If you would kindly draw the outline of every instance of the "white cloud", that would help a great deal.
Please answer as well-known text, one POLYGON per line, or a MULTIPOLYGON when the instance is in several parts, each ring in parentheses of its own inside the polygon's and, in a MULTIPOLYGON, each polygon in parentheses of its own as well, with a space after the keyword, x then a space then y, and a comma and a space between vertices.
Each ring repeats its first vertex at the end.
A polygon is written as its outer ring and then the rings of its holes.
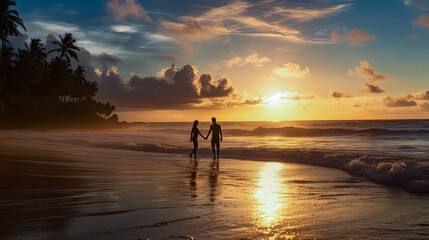
POLYGON ((262 67, 264 63, 272 61, 269 57, 261 56, 255 51, 249 55, 245 57, 235 56, 229 59, 222 61, 222 64, 227 67, 250 65, 252 65, 258 67, 262 67))
POLYGON ((326 8, 316 9, 298 8, 292 9, 294 8, 289 8, 275 7, 274 10, 270 11, 269 14, 279 14, 283 16, 288 18, 295 19, 298 21, 302 22, 311 20, 319 18, 323 18, 336 13, 340 12, 344 10, 352 4, 340 4, 338 5, 326 8))
POLYGON ((118 32, 119 32, 136 33, 138 30, 136 26, 130 25, 112 25, 111 28, 113 31, 118 32))
POLYGON ((79 31, 79 27, 77 26, 61 22, 54 23, 39 21, 35 21, 34 24, 39 27, 54 33, 59 33, 74 32, 79 31))
POLYGON ((234 1, 220 7, 213 8, 199 15, 181 17, 176 21, 162 20, 158 30, 160 34, 171 37, 178 45, 182 46, 184 53, 188 55, 193 52, 192 43, 206 41, 217 39, 221 36, 238 35, 245 36, 271 38, 289 41, 299 43, 328 43, 331 41, 325 40, 313 40, 304 38, 300 30, 269 21, 264 20, 262 16, 253 16, 248 10, 256 5, 242 1, 234 1))
POLYGON ((303 77, 309 74, 310 73, 310 69, 308 67, 302 68, 301 68, 299 64, 289 63, 285 63, 283 66, 274 68, 271 73, 275 76, 282 77, 296 77, 298 78, 303 77))

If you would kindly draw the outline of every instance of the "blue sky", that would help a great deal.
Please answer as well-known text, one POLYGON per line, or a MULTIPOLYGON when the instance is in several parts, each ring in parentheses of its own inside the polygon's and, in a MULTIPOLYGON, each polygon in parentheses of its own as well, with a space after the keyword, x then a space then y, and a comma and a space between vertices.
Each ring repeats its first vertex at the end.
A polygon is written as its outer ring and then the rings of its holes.
MULTIPOLYGON (((121 61, 108 63, 91 60, 86 71, 94 71, 95 81, 100 81, 102 98, 112 102, 125 112, 128 120, 146 120, 139 115, 131 113, 152 111, 160 116, 154 120, 161 120, 172 112, 181 119, 187 120, 187 114, 220 114, 229 119, 236 119, 244 114, 255 120, 261 120, 254 112, 288 109, 288 113, 270 115, 276 120, 296 119, 371 118, 418 118, 425 117, 429 109, 422 94, 428 89, 429 41, 429 0, 315 0, 293 1, 268 0, 260 1, 188 1, 142 0, 79 1, 17 0, 17 8, 28 30, 26 34, 30 37, 45 39, 48 34, 57 35, 72 32, 81 46, 94 56, 105 54, 118 57, 121 61), (212 77, 209 87, 216 89, 225 88, 217 94, 201 94, 200 82, 196 83, 196 98, 175 106, 173 101, 160 108, 158 104, 133 104, 139 101, 149 101, 139 95, 154 86, 146 84, 150 76, 156 76, 158 80, 171 84, 165 74, 172 62, 178 67, 193 65, 195 74, 210 73, 212 77), (123 95, 116 94, 110 89, 104 90, 104 86, 115 86, 123 89, 123 95), (102 85, 103 76, 114 76, 117 82, 102 85), (139 78, 139 85, 129 85, 129 81, 135 76, 139 78), (133 89, 132 93, 125 90, 145 86, 145 91, 133 89), (223 86, 218 85, 222 79, 229 80, 223 86), (125 96, 133 96, 127 101, 119 100, 125 96), (325 115, 326 109, 332 109, 332 115, 325 115), (228 86, 235 90, 226 95, 228 86)), ((180 103, 184 95, 172 93, 180 103)))

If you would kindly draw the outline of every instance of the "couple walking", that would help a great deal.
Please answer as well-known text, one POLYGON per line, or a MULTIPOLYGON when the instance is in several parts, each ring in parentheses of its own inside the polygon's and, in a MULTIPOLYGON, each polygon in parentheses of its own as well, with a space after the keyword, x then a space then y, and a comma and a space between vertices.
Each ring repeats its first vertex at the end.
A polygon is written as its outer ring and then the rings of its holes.
POLYGON ((195 120, 193 126, 193 127, 191 131, 190 141, 194 143, 194 148, 189 156, 192 157, 192 153, 196 159, 196 151, 198 147, 198 135, 199 135, 205 139, 207 139, 211 132, 213 132, 212 135, 211 144, 213 153, 213 157, 216 158, 215 149, 215 144, 217 148, 217 158, 219 158, 219 150, 220 144, 219 140, 222 141, 222 133, 220 125, 216 123, 216 119, 214 116, 212 119, 212 123, 213 123, 210 127, 210 129, 206 137, 203 136, 197 127, 199 121, 195 120))

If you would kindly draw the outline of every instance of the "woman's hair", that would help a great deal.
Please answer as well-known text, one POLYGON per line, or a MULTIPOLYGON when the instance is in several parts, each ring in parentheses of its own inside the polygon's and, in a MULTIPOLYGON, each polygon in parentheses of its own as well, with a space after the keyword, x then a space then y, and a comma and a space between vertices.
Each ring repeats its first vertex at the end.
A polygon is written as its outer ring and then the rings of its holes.
POLYGON ((193 128, 195 128, 198 124, 199 123, 198 120, 195 120, 193 124, 193 128))

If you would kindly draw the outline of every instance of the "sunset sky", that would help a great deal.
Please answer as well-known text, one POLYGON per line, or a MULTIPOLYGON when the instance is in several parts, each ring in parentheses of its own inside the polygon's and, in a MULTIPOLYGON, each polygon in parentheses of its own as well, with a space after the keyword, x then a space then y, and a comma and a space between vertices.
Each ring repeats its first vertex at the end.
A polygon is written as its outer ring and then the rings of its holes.
POLYGON ((429 111, 429 58, 429 14, 429 0, 313 0, 215 1, 117 0, 107 1, 95 0, 87 1, 17 0, 17 8, 27 28, 24 38, 16 38, 11 41, 16 47, 20 47, 31 38, 39 38, 46 42, 46 49, 50 49, 55 38, 67 32, 72 32, 81 48, 80 63, 85 66, 88 79, 99 82, 99 98, 116 106, 120 120, 133 121, 209 121, 212 116, 217 116, 220 121, 243 120, 276 120, 427 118, 429 111))

